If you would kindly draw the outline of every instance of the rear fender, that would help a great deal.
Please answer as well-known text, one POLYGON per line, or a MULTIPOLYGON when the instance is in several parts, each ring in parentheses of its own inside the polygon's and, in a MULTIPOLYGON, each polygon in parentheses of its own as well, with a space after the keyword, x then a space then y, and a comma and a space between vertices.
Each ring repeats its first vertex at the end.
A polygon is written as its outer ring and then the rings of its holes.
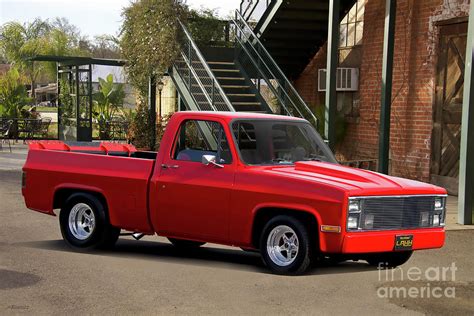
POLYGON ((65 183, 55 187, 54 190, 53 198, 51 202, 51 210, 56 209, 60 209, 66 201, 69 196, 76 193, 91 193, 95 195, 99 195, 103 200, 105 204, 104 207, 108 208, 108 203, 107 198, 105 194, 101 189, 97 187, 77 184, 71 183, 65 183), (62 192, 64 192, 64 197, 62 193, 62 192))

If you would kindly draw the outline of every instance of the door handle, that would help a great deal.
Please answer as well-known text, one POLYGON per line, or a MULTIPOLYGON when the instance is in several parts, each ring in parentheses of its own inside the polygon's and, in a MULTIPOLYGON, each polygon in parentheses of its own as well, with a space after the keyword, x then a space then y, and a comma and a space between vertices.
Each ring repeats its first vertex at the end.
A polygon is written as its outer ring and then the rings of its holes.
POLYGON ((163 164, 161 165, 162 169, 178 169, 179 167, 179 165, 171 165, 163 164))

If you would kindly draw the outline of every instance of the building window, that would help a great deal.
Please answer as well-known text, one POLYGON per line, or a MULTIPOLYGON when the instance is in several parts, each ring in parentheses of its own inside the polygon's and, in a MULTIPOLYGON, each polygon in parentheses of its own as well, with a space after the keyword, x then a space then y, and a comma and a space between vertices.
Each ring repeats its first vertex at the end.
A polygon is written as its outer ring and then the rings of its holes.
POLYGON ((350 10, 344 17, 340 25, 340 42, 339 44, 340 48, 344 48, 362 44, 363 30, 364 23, 363 19, 364 17, 365 5, 367 0, 358 0, 350 10))

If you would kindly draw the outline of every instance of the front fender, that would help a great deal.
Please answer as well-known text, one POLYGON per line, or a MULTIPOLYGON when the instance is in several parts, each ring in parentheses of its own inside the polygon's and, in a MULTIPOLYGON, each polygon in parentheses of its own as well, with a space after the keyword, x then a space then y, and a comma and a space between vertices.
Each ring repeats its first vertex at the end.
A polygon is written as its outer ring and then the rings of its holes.
POLYGON ((291 212, 301 212, 313 216, 316 221, 316 226, 311 228, 314 229, 308 233, 312 234, 316 234, 319 246, 319 250, 323 252, 337 252, 340 247, 342 240, 341 232, 337 233, 327 233, 321 232, 321 225, 325 224, 329 225, 340 226, 340 222, 336 223, 329 219, 325 219, 323 214, 313 207, 308 205, 293 203, 260 203, 252 211, 252 219, 251 228, 248 236, 247 237, 249 244, 253 244, 253 238, 254 230, 262 227, 256 227, 258 214, 262 211, 269 212, 274 212, 277 214, 282 211, 291 215, 291 212))

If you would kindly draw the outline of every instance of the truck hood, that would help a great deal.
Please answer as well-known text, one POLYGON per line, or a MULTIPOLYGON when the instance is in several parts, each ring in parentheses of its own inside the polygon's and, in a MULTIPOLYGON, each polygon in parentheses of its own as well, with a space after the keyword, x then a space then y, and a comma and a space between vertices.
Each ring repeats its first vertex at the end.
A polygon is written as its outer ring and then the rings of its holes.
POLYGON ((421 194, 446 194, 446 190, 442 188, 429 184, 417 181, 385 175, 371 171, 354 168, 341 165, 323 162, 296 162, 294 166, 289 167, 273 166, 265 171, 287 177, 290 177, 313 182, 341 189, 354 196, 381 195, 398 195, 421 194))

